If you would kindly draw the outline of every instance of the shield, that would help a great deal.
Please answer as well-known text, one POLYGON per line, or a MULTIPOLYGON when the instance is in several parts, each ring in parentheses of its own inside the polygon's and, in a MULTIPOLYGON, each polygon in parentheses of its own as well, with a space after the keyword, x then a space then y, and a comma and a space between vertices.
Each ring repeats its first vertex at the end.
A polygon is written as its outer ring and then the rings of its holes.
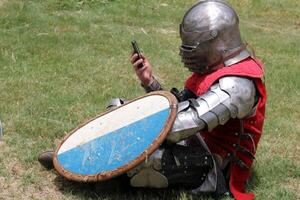
POLYGON ((133 100, 121 106, 106 112, 90 120, 69 133, 62 141, 55 152, 54 161, 54 165, 59 174, 70 180, 84 182, 103 181, 119 175, 135 167, 143 161, 161 145, 171 128, 176 116, 177 108, 177 100, 171 93, 163 91, 153 92, 133 100))

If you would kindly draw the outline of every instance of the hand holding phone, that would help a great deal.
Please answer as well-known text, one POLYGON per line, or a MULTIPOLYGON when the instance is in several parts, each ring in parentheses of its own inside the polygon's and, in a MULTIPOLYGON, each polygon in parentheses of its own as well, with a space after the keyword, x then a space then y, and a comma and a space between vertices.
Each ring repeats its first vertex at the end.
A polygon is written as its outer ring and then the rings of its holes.
MULTIPOLYGON (((134 40, 133 39, 131 43, 133 48, 134 54, 135 52, 138 56, 138 59, 137 60, 142 58, 141 53, 138 46, 137 42, 134 40)), ((139 64, 138 68, 142 68, 143 66, 142 62, 141 64, 139 64)))
POLYGON ((151 82, 153 80, 152 71, 152 67, 147 58, 143 55, 141 53, 135 40, 132 40, 131 42, 133 50, 133 54, 130 57, 130 61, 133 66, 134 69, 136 74, 140 80, 143 85, 148 86, 151 82))

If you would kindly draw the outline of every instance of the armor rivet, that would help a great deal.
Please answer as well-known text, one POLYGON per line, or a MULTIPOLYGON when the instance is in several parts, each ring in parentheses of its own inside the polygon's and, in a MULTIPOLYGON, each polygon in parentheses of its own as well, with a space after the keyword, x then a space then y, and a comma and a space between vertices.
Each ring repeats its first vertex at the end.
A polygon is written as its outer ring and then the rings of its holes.
POLYGON ((187 172, 185 169, 184 173, 186 174, 187 172))
POLYGON ((187 159, 187 156, 183 157, 186 159, 187 159))
POLYGON ((240 134, 236 132, 235 135, 238 136, 240 134))
POLYGON ((204 158, 207 160, 207 157, 204 158))
POLYGON ((236 147, 236 144, 231 145, 234 147, 236 147))
POLYGON ((229 153, 227 154, 228 158, 231 154, 229 153))
POLYGON ((217 30, 212 30, 210 33, 210 34, 214 39, 218 34, 217 30))

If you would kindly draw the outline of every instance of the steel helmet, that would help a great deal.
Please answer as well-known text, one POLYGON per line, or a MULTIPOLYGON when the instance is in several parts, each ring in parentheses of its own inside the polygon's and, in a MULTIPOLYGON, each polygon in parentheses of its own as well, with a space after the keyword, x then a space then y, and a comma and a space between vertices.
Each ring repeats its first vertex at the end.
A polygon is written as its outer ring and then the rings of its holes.
POLYGON ((239 28, 239 20, 235 11, 225 2, 218 0, 207 0, 203 1, 200 1, 193 6, 186 12, 180 25, 180 36, 183 44, 180 47, 180 55, 185 66, 191 71, 203 74, 216 70, 222 67, 234 64, 250 56, 250 54, 241 40, 239 28))

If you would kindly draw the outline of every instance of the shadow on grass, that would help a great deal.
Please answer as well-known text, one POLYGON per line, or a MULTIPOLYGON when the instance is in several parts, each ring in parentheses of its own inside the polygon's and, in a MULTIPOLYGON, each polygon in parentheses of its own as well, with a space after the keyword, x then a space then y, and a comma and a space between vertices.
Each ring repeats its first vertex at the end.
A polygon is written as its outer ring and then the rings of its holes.
POLYGON ((252 168, 251 174, 251 178, 250 176, 248 183, 247 181, 247 187, 246 187, 248 191, 252 191, 256 188, 254 187, 258 187, 260 183, 260 181, 257 173, 255 169, 256 168, 252 168))
MULTIPOLYGON (((55 179, 54 182, 60 192, 67 197, 75 196, 81 199, 103 199, 110 200, 122 199, 153 200, 170 199, 174 200, 181 199, 201 199, 205 200, 214 199, 210 196, 204 195, 194 195, 190 194, 188 190, 181 188, 154 189, 144 188, 136 188, 130 187, 129 180, 126 176, 122 176, 106 181, 102 182, 90 183, 82 183, 70 181, 58 175, 55 179)), ((252 175, 247 184, 247 191, 253 191, 259 185, 260 181, 256 171, 253 168, 252 175)), ((226 199, 231 199, 227 197, 226 199)))
POLYGON ((81 199, 103 199, 110 200, 122 199, 153 200, 170 199, 174 200, 179 199, 212 199, 208 196, 198 196, 190 194, 188 191, 181 188, 154 189, 145 188, 143 189, 130 187, 128 178, 120 177, 106 181, 102 182, 92 183, 82 183, 69 181, 64 178, 60 176, 57 176, 54 181, 55 184, 60 192, 66 196, 75 196, 81 199))

